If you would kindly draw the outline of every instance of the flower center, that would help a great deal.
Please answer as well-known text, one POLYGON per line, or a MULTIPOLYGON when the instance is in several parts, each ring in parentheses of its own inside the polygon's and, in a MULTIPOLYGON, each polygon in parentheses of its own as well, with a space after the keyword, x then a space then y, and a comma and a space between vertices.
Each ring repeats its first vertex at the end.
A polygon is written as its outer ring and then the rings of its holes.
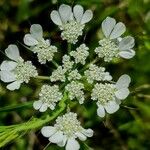
POLYGON ((114 95, 115 89, 114 85, 112 84, 105 83, 105 84, 100 83, 100 84, 97 83, 94 87, 92 91, 92 92, 91 96, 93 100, 98 100, 98 104, 101 104, 102 105, 114 99, 114 95))
POLYGON ((114 42, 109 39, 105 39, 107 38, 100 40, 99 43, 100 47, 98 47, 95 49, 96 55, 97 53, 100 58, 105 58, 103 59, 107 62, 111 61, 113 57, 117 57, 118 55, 118 51, 119 51, 118 47, 114 42))
POLYGON ((39 42, 33 49, 33 52, 37 53, 39 61, 41 64, 45 64, 47 60, 48 61, 52 61, 53 57, 54 57, 54 53, 57 52, 57 48, 54 46, 50 46, 50 44, 45 41, 43 41, 39 42))
POLYGON ((39 94, 40 98, 41 101, 42 99, 43 103, 46 103, 50 105, 55 103, 53 102, 56 102, 62 99, 62 94, 63 93, 59 92, 59 89, 57 85, 51 86, 47 85, 43 85, 39 94))
POLYGON ((55 128, 56 126, 57 130, 61 131, 68 137, 74 137, 76 132, 77 132, 81 131, 82 127, 81 128, 80 123, 77 119, 77 115, 74 113, 70 112, 62 116, 57 118, 56 121, 55 128))
POLYGON ((82 35, 83 31, 81 30, 83 30, 85 25, 84 24, 82 25, 79 23, 73 20, 69 22, 68 22, 65 24, 59 27, 61 28, 59 29, 63 30, 61 34, 61 36, 63 40, 66 40, 70 43, 76 44, 74 43, 76 43, 79 36, 82 35))
POLYGON ((19 81, 28 83, 30 79, 30 77, 34 77, 38 75, 36 68, 32 65, 31 61, 23 62, 25 61, 21 60, 18 62, 18 64, 14 70, 14 74, 16 75, 16 80, 20 80, 19 81))

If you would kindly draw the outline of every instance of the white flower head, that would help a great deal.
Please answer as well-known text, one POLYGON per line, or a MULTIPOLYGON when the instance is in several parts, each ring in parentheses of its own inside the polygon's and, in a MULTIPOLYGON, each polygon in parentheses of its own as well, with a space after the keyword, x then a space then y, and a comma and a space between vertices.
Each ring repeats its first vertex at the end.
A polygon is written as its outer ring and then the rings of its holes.
POLYGON ((56 70, 53 71, 51 76, 50 77, 51 82, 59 81, 64 82, 66 81, 66 77, 65 76, 66 70, 61 67, 63 66, 59 66, 56 70))
POLYGON ((83 89, 84 89, 84 85, 83 84, 76 81, 73 81, 70 83, 65 87, 66 91, 68 91, 70 100, 72 100, 76 98, 79 102, 80 104, 84 104, 83 103, 85 99, 83 89))
POLYGON ((92 64, 88 67, 90 68, 84 72, 84 73, 86 77, 88 82, 92 84, 94 81, 108 81, 112 80, 112 78, 110 74, 108 73, 110 72, 105 72, 105 68, 103 67, 99 67, 94 64, 92 64))
POLYGON ((81 126, 79 121, 77 119, 77 114, 72 112, 70 112, 63 115, 64 116, 59 116, 56 120, 56 124, 53 126, 46 126, 41 129, 41 132, 43 136, 49 138, 49 141, 53 143, 56 143, 58 146, 63 147, 65 146, 65 149, 68 150, 79 150, 80 148, 80 146, 77 140, 78 137, 81 141, 85 141, 87 138, 88 137, 92 137, 93 135, 93 130, 91 129, 85 129, 81 126))
POLYGON ((35 109, 41 111, 39 112, 43 112, 46 111, 49 107, 52 110, 54 110, 57 102, 61 100, 62 98, 63 97, 61 92, 59 92, 59 87, 56 85, 51 86, 49 85, 43 85, 39 94, 39 100, 34 102, 33 105, 33 106, 35 109))
POLYGON ((58 10, 59 11, 53 10, 50 15, 50 16, 52 20, 55 24, 59 26, 60 30, 62 30, 61 36, 63 40, 67 40, 70 44, 71 43, 75 44, 76 43, 79 36, 82 35, 83 31, 82 30, 84 29, 85 23, 89 22, 92 19, 93 15, 93 14, 91 10, 86 10, 84 13, 84 10, 82 6, 80 5, 75 5, 73 8, 73 12, 72 9, 69 5, 61 4, 58 10))
POLYGON ((80 75, 77 69, 76 69, 72 71, 68 74, 68 79, 69 81, 73 80, 77 80, 81 79, 82 76, 80 75))
POLYGON ((92 91, 91 98, 92 100, 96 100, 97 101, 97 105, 98 107, 97 112, 98 116, 103 117, 105 116, 105 109, 107 113, 111 114, 115 112, 119 109, 119 107, 121 100, 124 100, 129 94, 129 89, 128 89, 130 81, 131 81, 130 77, 127 75, 122 75, 118 80, 116 84, 104 83, 106 84, 100 83, 95 84, 95 85, 92 91))
POLYGON ((74 57, 75 61, 75 63, 80 63, 84 65, 85 63, 85 61, 89 54, 88 50, 90 49, 84 44, 82 44, 75 50, 77 51, 72 51, 71 50, 70 55, 74 57))
POLYGON ((2 81, 7 83, 11 82, 11 83, 7 85, 7 89, 12 90, 19 89, 22 82, 28 83, 31 77, 34 77, 38 75, 36 68, 34 67, 30 61, 24 62, 24 61, 20 56, 18 48, 16 45, 9 45, 7 49, 5 51, 7 57, 11 59, 11 61, 3 61, 1 65, 0 66, 0 77, 2 81))
POLYGON ((43 35, 43 30, 41 25, 37 24, 33 24, 32 26, 31 24, 30 30, 30 34, 26 34, 24 37, 24 43, 28 46, 30 46, 32 51, 35 53, 37 53, 38 59, 41 64, 45 64, 47 60, 48 61, 52 61, 54 56, 54 53, 58 52, 57 51, 57 47, 50 45, 50 41, 48 40, 44 40, 43 35))
POLYGON ((102 22, 102 30, 105 37, 105 38, 99 41, 99 45, 101 45, 95 49, 96 55, 97 53, 100 58, 104 58, 104 61, 108 62, 112 60, 114 57, 118 57, 119 56, 127 59, 132 58, 135 54, 135 53, 132 49, 134 45, 134 38, 130 36, 128 36, 122 39, 120 43, 120 38, 122 34, 126 31, 126 27, 125 26, 122 22, 116 23, 116 20, 114 18, 108 17, 102 22))
POLYGON ((74 64, 73 60, 72 62, 70 56, 68 55, 64 55, 62 59, 63 67, 64 70, 66 71, 70 71, 72 68, 74 64))

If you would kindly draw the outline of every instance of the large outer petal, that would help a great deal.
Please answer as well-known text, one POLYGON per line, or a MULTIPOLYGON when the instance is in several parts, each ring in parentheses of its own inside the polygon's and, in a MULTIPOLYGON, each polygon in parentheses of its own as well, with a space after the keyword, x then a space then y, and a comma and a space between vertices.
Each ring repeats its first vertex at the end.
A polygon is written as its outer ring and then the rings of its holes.
POLYGON ((97 115, 100 117, 104 117, 105 115, 105 111, 103 106, 101 105, 99 105, 97 111, 97 115))
POLYGON ((86 10, 82 17, 81 22, 81 24, 84 24, 90 21, 93 17, 93 12, 90 10, 86 10))
POLYGON ((127 50, 123 50, 118 53, 120 57, 127 59, 130 59, 134 57, 135 55, 135 51, 131 49, 127 50))
POLYGON ((127 88, 123 88, 119 89, 119 90, 115 92, 116 97, 121 100, 125 99, 129 94, 129 89, 127 88))
POLYGON ((111 101, 109 102, 105 105, 104 106, 104 107, 109 114, 111 114, 115 112, 119 109, 119 103, 118 105, 115 101, 111 101))
POLYGON ((80 148, 80 146, 78 142, 73 138, 69 139, 68 140, 66 146, 66 150, 79 150, 80 148))
POLYGON ((75 5, 73 9, 74 16, 78 23, 79 22, 80 22, 82 18, 84 10, 82 6, 80 5, 75 5))
POLYGON ((41 25, 39 24, 33 24, 32 26, 31 24, 30 31, 30 32, 32 36, 33 37, 38 40, 41 40, 43 37, 43 30, 41 25))
POLYGON ((34 37, 33 38, 31 34, 27 34, 23 37, 25 38, 23 39, 25 44, 29 46, 34 46, 38 44, 38 42, 34 37))
POLYGON ((129 77, 127 74, 125 74, 121 76, 116 83, 116 87, 119 91, 121 88, 128 88, 131 81, 130 75, 129 77))
POLYGON ((110 35, 116 23, 116 20, 114 18, 108 17, 102 22, 102 30, 106 38, 108 38, 110 35))
POLYGON ((68 5, 62 4, 59 8, 59 14, 63 23, 66 23, 69 19, 70 21, 70 19, 72 12, 71 7, 68 5))
POLYGON ((42 128, 41 131, 41 132, 44 137, 49 137, 47 138, 51 137, 55 132, 56 134, 56 128, 52 126, 46 126, 42 128))
POLYGON ((5 52, 7 56, 8 57, 13 60, 16 61, 20 58, 19 50, 17 46, 13 44, 10 44, 6 50, 5 51, 5 52))
POLYGON ((0 77, 2 81, 7 83, 8 82, 12 82, 16 80, 15 75, 12 73, 8 71, 2 70, 4 71, 0 71, 0 77))
POLYGON ((119 44, 119 50, 127 50, 133 48, 135 44, 135 42, 134 38, 130 36, 125 36, 127 37, 122 38, 119 44))
POLYGON ((62 25, 62 22, 59 14, 58 11, 55 10, 51 12, 50 17, 55 24, 58 25, 62 25))
POLYGON ((35 101, 33 104, 33 108, 37 110, 40 109, 43 103, 41 100, 37 100, 39 101, 35 101))
POLYGON ((49 139, 50 142, 55 143, 59 143, 63 141, 63 137, 64 137, 63 133, 61 131, 57 131, 56 133, 52 135, 49 139))
POLYGON ((121 22, 120 22, 116 24, 113 30, 110 35, 110 39, 115 39, 121 36, 126 30, 126 29, 125 25, 121 22))
POLYGON ((20 88, 21 84, 21 82, 17 81, 14 82, 9 84, 8 84, 6 88, 12 91, 20 88))
POLYGON ((17 65, 17 63, 13 61, 3 61, 1 65, 0 64, 0 69, 3 70, 10 71, 14 69, 15 69, 15 68, 17 65))

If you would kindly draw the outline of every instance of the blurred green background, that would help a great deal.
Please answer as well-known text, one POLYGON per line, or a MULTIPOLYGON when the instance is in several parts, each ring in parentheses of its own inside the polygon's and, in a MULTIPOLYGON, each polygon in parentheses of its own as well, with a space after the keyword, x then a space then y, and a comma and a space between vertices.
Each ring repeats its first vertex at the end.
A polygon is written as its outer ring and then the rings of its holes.
MULTIPOLYGON (((109 16, 114 17, 117 21, 121 21, 125 23, 127 27, 127 31, 126 34, 132 35, 136 41, 135 47, 136 55, 132 60, 122 60, 124 59, 117 60, 106 66, 108 71, 110 71, 115 80, 115 82, 120 75, 125 73, 131 75, 132 81, 130 88, 131 94, 124 102, 121 107, 121 109, 114 114, 103 119, 102 120, 96 116, 96 106, 90 107, 87 103, 85 107, 76 108, 76 110, 82 123, 85 127, 91 127, 95 132, 94 136, 85 143, 95 150, 150 150, 150 1, 148 0, 70 0, 0 0, 0 51, 1 49, 0 58, 1 58, 0 63, 7 58, 2 54, 9 44, 17 44, 20 50, 22 57, 26 60, 32 60, 33 62, 38 68, 41 75, 49 75, 51 64, 43 65, 39 64, 34 54, 27 50, 22 46, 24 34, 29 31, 30 25, 36 23, 41 24, 45 32, 44 33, 45 37, 50 38, 53 44, 57 45, 60 48, 62 48, 62 55, 66 50, 66 43, 60 39, 60 33, 57 27, 52 22, 49 16, 51 11, 58 8, 60 4, 64 3, 72 5, 77 4, 81 4, 86 9, 92 9, 94 13, 94 17, 91 22, 87 24, 84 33, 85 37, 80 38, 80 43, 85 42, 90 47, 91 51, 98 45, 98 42, 102 34, 100 29, 102 20, 109 16)), ((6 90, 5 85, 0 80, 0 125, 9 125, 21 123, 29 120, 33 116, 39 117, 42 115, 32 109, 32 101, 38 98, 38 92, 42 82, 36 80, 32 80, 29 85, 23 85, 19 91, 9 92, 11 91, 6 90)), ((1 149, 6 150, 43 150, 44 148, 47 150, 58 150, 62 149, 53 145, 52 146, 45 148, 49 141, 41 135, 39 131, 30 131, 25 136, 18 138, 1 149)), ((82 150, 88 150, 87 146, 83 145, 82 150)))

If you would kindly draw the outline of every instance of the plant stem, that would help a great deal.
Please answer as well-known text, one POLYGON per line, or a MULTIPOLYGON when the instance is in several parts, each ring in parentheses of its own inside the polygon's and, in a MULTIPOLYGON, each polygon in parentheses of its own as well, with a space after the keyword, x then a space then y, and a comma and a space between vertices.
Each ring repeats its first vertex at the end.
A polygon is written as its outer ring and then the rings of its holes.
POLYGON ((42 80, 50 80, 50 77, 48 76, 38 76, 34 77, 34 78, 42 80))
POLYGON ((58 68, 59 64, 58 66, 58 63, 53 60, 52 62, 55 67, 58 68))
POLYGON ((71 44, 71 43, 68 43, 68 55, 71 51, 71 47, 72 49, 71 44))

